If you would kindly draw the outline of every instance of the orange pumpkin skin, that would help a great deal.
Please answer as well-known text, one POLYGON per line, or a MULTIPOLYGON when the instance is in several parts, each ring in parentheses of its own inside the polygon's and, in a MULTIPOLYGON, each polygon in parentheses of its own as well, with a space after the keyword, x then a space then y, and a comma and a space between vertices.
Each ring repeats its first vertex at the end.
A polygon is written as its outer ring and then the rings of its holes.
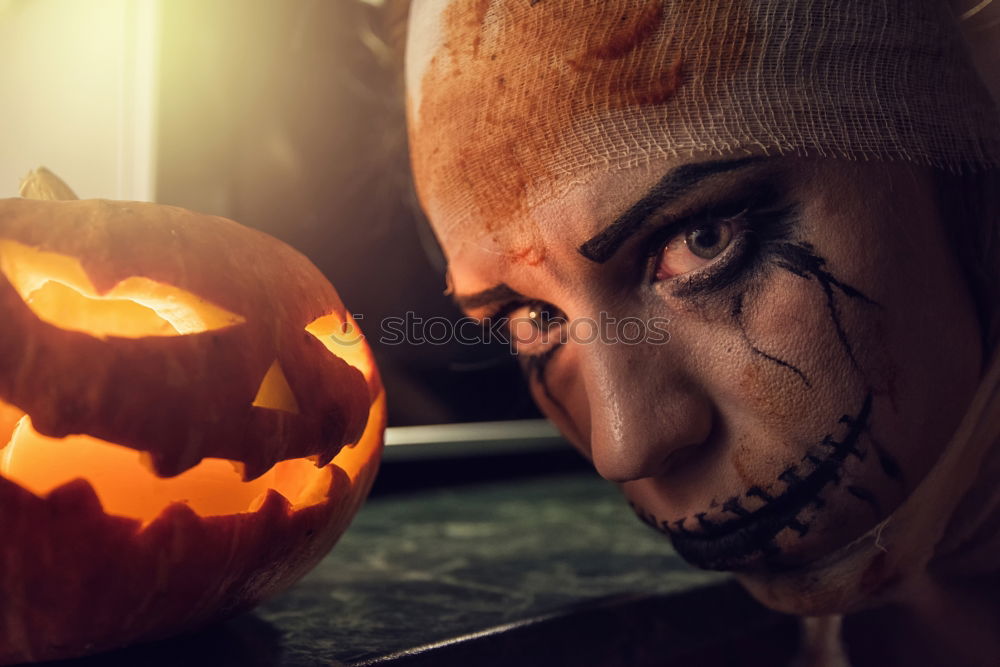
POLYGON ((96 490, 87 479, 69 480, 41 496, 0 473, 0 665, 73 657, 184 632, 244 610, 288 587, 316 564, 343 533, 369 491, 378 467, 385 424, 385 395, 368 348, 359 340, 346 362, 305 327, 327 316, 345 322, 349 317, 331 285, 305 257, 275 239, 225 219, 152 204, 98 201, 46 202, 0 199, 0 240, 78 260, 97 293, 102 295, 129 278, 140 277, 184 291, 242 318, 238 324, 181 335, 122 337, 69 330, 40 318, 4 272, 0 276, 0 460, 11 431, 11 415, 27 414, 37 434, 55 439, 80 433, 144 453, 162 478, 182 473, 207 457, 241 463, 248 481, 286 460, 311 457, 331 480, 306 502, 294 503, 272 488, 247 511, 203 516, 182 502, 174 502, 149 521, 105 512, 96 490), (295 411, 254 405, 266 372, 277 363, 295 399, 295 411))

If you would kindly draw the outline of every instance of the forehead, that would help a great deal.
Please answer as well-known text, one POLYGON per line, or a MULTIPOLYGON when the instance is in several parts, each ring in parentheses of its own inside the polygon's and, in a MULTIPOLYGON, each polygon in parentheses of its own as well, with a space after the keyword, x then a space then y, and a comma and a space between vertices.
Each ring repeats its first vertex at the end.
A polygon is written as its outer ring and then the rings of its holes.
POLYGON ((510 268, 520 265, 537 266, 544 264, 552 265, 556 255, 576 255, 578 247, 601 231, 645 194, 659 179, 677 163, 660 161, 632 169, 611 171, 597 170, 573 181, 558 191, 535 187, 526 195, 524 207, 499 220, 471 218, 446 230, 435 226, 453 276, 463 277, 488 275, 495 283, 510 268), (499 234, 494 231, 498 227, 508 232, 499 234), (518 230, 517 235, 509 232, 514 229, 518 230))
POLYGON ((532 200, 556 199, 591 171, 628 169, 657 160, 747 154, 814 155, 952 166, 992 163, 1000 151, 995 111, 974 79, 952 17, 941 0, 885 0, 875 3, 845 3, 829 0, 414 0, 410 25, 407 71, 410 148, 418 194, 441 239, 468 224, 501 243, 524 249, 537 232, 524 213, 532 200), (935 95, 927 95, 928 81, 934 81, 935 95))
POLYGON ((764 159, 762 155, 732 159, 661 160, 629 169, 611 171, 597 170, 573 182, 557 196, 530 199, 524 212, 513 223, 532 230, 531 234, 522 235, 519 246, 506 237, 491 235, 484 224, 471 221, 440 237, 448 257, 453 287, 464 293, 502 282, 526 266, 532 268, 531 273, 568 281, 573 273, 578 279, 606 262, 623 245, 658 215, 680 219, 737 197, 746 197, 768 183, 783 189, 793 186, 789 173, 803 174, 810 170, 808 163, 790 158, 764 159))
MULTIPOLYGON (((494 2, 487 0, 424 0, 413 7, 407 57, 408 109, 411 153, 418 192, 440 236, 447 237, 455 228, 473 223, 489 235, 522 247, 535 232, 530 224, 521 225, 528 202, 559 197, 580 178, 597 169, 632 167, 668 155, 665 150, 653 151, 653 131, 631 127, 625 119, 642 105, 655 106, 669 102, 682 86, 678 45, 666 39, 668 3, 645 0, 494 2)), ((704 33, 705 24, 692 22, 704 33)))

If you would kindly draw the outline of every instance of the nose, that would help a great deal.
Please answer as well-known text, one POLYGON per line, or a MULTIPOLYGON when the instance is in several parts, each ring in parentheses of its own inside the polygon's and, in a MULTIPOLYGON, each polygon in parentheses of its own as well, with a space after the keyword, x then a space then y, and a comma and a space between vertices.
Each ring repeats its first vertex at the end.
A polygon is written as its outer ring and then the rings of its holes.
POLYGON ((589 421, 589 442, 591 458, 596 469, 606 479, 620 483, 664 475, 680 450, 703 446, 713 429, 713 411, 711 403, 693 378, 689 377, 675 356, 680 350, 670 348, 671 344, 659 345, 601 342, 582 346, 579 350, 589 421))

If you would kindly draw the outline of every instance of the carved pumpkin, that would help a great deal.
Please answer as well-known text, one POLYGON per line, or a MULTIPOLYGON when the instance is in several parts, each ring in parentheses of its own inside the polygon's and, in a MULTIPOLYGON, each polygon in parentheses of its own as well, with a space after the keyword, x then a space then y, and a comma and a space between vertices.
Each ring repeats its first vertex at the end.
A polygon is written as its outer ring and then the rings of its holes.
POLYGON ((131 202, 0 199, 0 665, 75 656, 185 631, 248 608, 296 581, 333 546, 366 496, 377 469, 385 422, 384 394, 370 352, 331 285, 305 257, 273 238, 228 220, 167 206, 131 202))

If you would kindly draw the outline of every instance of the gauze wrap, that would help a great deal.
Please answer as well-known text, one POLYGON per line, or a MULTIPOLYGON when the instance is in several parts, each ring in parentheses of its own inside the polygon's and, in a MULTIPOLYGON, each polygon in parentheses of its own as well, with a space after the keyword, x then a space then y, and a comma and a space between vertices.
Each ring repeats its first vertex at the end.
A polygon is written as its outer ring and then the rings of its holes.
MULTIPOLYGON (((782 154, 857 160, 903 161, 962 173, 1000 165, 1000 124, 994 102, 974 70, 954 12, 946 0, 416 0, 411 11, 406 73, 412 161, 420 197, 442 241, 469 223, 517 258, 536 241, 530 214, 531 203, 559 195, 597 173, 642 166, 659 159, 782 154)), ((758 597, 779 609, 812 613, 849 611, 906 591, 908 584, 925 580, 930 567, 971 575, 1000 568, 1000 358, 990 349, 981 385, 957 433, 926 478, 890 517, 848 546, 799 571, 743 578, 758 597)))
POLYGON ((639 166, 659 158, 756 154, 794 154, 870 160, 902 160, 956 170, 1000 163, 1000 139, 993 102, 972 68, 953 12, 944 0, 414 0, 406 70, 412 160, 422 199, 444 240, 454 226, 473 221, 514 243, 532 232, 510 223, 533 196, 547 198, 592 172, 639 166), (433 210, 446 196, 450 205, 446 212, 433 210))

